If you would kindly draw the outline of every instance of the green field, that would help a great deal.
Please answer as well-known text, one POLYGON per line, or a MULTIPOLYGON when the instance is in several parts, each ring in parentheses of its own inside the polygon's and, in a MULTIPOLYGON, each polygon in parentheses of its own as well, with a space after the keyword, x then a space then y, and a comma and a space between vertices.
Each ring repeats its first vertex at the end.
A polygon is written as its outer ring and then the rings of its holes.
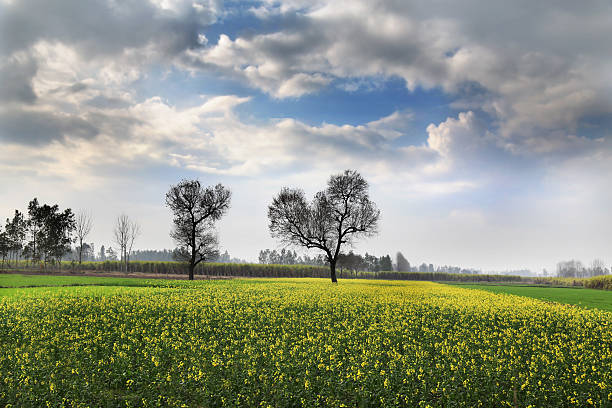
POLYGON ((610 406, 612 402, 612 350, 612 313, 535 300, 528 298, 427 282, 345 280, 336 285, 322 279, 266 279, 201 281, 125 280, 134 286, 123 286, 116 278, 76 281, 62 277, 0 277, 19 286, 30 286, 38 281, 46 287, 1 289, 0 307, 0 406, 29 407, 52 406, 149 406, 200 407, 219 406, 278 407, 378 406, 393 407, 460 406, 610 406), (89 282, 105 286, 53 286, 89 282))
POLYGON ((32 275, 14 274, 0 274, 0 288, 32 287, 35 286, 75 286, 92 285, 115 286, 149 286, 156 282, 144 279, 105 277, 75 276, 32 275))
POLYGON ((551 302, 556 302, 580 306, 587 308, 595 308, 612 312, 612 291, 580 288, 566 288, 535 286, 507 285, 498 285, 492 284, 488 285, 478 284, 461 284, 460 287, 482 290, 500 294, 508 294, 529 297, 551 302))

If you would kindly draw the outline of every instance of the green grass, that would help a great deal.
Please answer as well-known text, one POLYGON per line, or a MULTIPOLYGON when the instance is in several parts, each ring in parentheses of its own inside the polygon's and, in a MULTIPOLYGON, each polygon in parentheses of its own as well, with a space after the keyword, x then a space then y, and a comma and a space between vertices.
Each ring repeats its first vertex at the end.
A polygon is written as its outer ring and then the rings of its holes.
POLYGON ((503 285, 481 284, 459 284, 463 288, 478 289, 500 294, 509 294, 528 297, 553 302, 575 305, 590 309, 596 309, 612 311, 612 291, 606 291, 594 289, 549 287, 538 286, 503 285))
POLYGON ((78 285, 76 286, 89 285, 118 286, 136 286, 143 285, 146 280, 144 279, 123 278, 105 277, 71 276, 35 275, 8 274, 0 274, 0 288, 17 288, 41 286, 61 286, 78 285))

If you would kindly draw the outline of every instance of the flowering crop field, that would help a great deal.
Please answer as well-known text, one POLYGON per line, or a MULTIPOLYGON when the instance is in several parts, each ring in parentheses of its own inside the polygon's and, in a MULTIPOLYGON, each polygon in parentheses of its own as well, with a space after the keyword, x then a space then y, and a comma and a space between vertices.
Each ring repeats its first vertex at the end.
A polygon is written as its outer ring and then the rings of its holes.
POLYGON ((612 406, 612 313, 524 298, 427 282, 342 281, 337 285, 314 279, 278 280, 231 280, 174 284, 166 281, 167 287, 87 287, 19 289, 20 296, 2 296, 0 304, 0 405, 17 407, 154 406, 198 407, 235 406, 311 407, 322 406, 452 407, 459 406, 612 406))

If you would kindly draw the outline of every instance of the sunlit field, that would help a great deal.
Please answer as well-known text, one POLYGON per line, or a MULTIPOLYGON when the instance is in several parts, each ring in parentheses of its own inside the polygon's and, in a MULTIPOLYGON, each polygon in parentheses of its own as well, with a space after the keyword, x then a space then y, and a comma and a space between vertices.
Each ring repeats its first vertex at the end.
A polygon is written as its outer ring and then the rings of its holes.
POLYGON ((0 400, 2 406, 180 406, 197 407, 220 406, 411 406, 610 406, 612 402, 612 313, 509 295, 426 282, 342 281, 335 286, 327 280, 309 279, 160 282, 161 287, 84 286, 2 289, 0 300, 0 400))

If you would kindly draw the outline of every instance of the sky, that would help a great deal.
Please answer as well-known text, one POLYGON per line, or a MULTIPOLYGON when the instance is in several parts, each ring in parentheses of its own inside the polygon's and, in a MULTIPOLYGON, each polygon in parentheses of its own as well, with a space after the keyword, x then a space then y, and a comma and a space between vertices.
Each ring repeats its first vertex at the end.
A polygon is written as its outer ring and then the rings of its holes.
POLYGON ((354 251, 382 255, 401 251, 412 264, 457 265, 485 270, 553 269, 558 261, 576 258, 588 265, 595 257, 612 264, 612 47, 612 3, 605 1, 375 1, 289 0, 285 1, 157 0, 0 0, 0 218, 4 219, 36 197, 42 202, 92 213, 95 227, 89 239, 98 247, 112 245, 113 220, 123 212, 141 224, 142 234, 136 243, 137 248, 171 248, 171 214, 163 199, 170 186, 185 178, 197 178, 205 185, 222 183, 232 190, 232 207, 218 225, 220 246, 235 257, 256 261, 260 249, 281 249, 268 232, 267 207, 283 186, 300 187, 310 196, 323 189, 329 176, 350 168, 359 171, 370 184, 370 196, 382 212, 379 235, 356 244, 354 251))

